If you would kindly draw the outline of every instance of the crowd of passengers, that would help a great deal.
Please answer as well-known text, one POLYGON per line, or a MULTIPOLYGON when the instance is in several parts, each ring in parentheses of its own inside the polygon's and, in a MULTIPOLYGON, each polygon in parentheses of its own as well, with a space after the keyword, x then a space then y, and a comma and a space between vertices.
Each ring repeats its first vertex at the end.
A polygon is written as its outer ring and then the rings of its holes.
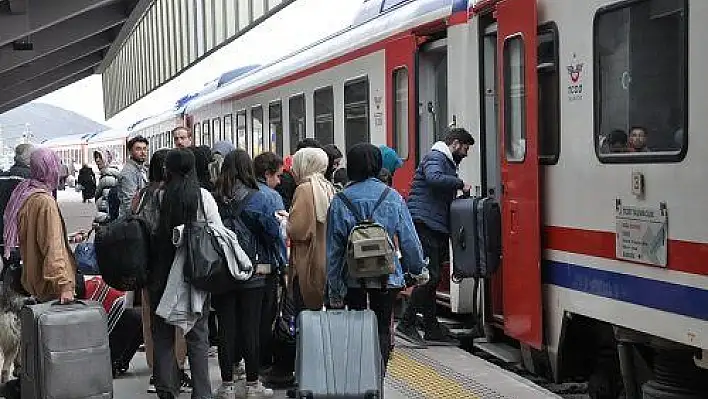
MULTIPOLYGON (((353 145, 346 154, 346 167, 342 167, 343 153, 334 145, 321 146, 315 139, 305 139, 298 144, 296 153, 284 160, 270 151, 251 158, 248 153, 223 140, 212 147, 192 145, 191 131, 183 126, 172 131, 175 149, 158 149, 148 161, 148 140, 139 136, 128 141, 130 157, 120 174, 110 170, 110 155, 104 151, 93 154, 108 181, 98 185, 101 192, 115 186, 119 202, 118 219, 136 213, 149 220, 155 229, 148 269, 148 285, 139 293, 131 293, 142 306, 142 325, 148 364, 152 371, 149 390, 161 398, 175 398, 187 390, 193 398, 271 397, 272 388, 294 385, 295 350, 292 344, 274 332, 280 313, 290 312, 288 332, 293 333, 298 312, 327 308, 372 309, 377 317, 382 358, 387 365, 393 346, 393 309, 397 296, 408 285, 415 287, 397 330, 410 341, 424 341, 417 328, 416 315, 422 313, 426 341, 449 341, 449 332, 436 319, 435 292, 449 239, 449 206, 459 191, 469 192, 471 187, 457 176, 457 167, 475 141, 465 129, 450 128, 444 141, 437 142, 417 167, 407 202, 393 189, 375 210, 371 218, 386 229, 397 251, 395 270, 387 279, 358 280, 348 278, 345 263, 348 234, 358 221, 337 194, 342 191, 360 213, 368 214, 392 182, 395 172, 404 163, 392 148, 364 143, 353 145), (230 229, 238 216, 260 243, 253 265, 256 273, 226 294, 205 296, 201 311, 188 323, 172 324, 159 314, 159 304, 175 293, 168 283, 177 251, 172 239, 174 228, 199 220, 230 229), (212 345, 217 347, 221 386, 212 393, 208 363, 212 345), (187 357, 191 378, 184 370, 187 357)), ((19 194, 14 193, 5 212, 5 246, 18 246, 24 259, 22 283, 28 293, 42 299, 73 300, 77 283, 76 264, 70 251, 56 199, 50 195, 32 196, 38 193, 52 193, 56 189, 58 156, 44 147, 31 152, 30 175, 19 194), (55 236, 47 237, 47 248, 30 257, 27 248, 38 233, 17 220, 39 212, 55 236)), ((81 241, 82 232, 74 240, 81 241)))

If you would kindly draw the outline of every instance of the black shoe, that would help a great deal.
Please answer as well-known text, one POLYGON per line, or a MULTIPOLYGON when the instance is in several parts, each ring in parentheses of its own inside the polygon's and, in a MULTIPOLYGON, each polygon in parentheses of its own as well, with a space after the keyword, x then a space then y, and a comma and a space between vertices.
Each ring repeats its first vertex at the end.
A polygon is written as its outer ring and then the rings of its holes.
POLYGON ((426 342, 429 342, 445 344, 456 344, 458 341, 451 337, 449 329, 445 326, 441 324, 438 324, 432 327, 425 331, 424 338, 426 342))
POLYGON ((269 373, 262 374, 262 381, 267 387, 277 389, 286 389, 295 386, 295 380, 293 372, 287 372, 280 370, 271 369, 269 373))
POLYGON ((147 391, 149 393, 156 393, 155 382, 155 377, 153 376, 151 376, 149 380, 149 385, 147 391))
POLYGON ((413 325, 403 322, 399 322, 396 328, 396 332, 412 343, 424 345, 425 343, 423 339, 414 324, 413 325))
POLYGON ((188 374, 183 370, 181 370, 181 378, 180 393, 190 393, 192 392, 193 384, 192 380, 188 374))

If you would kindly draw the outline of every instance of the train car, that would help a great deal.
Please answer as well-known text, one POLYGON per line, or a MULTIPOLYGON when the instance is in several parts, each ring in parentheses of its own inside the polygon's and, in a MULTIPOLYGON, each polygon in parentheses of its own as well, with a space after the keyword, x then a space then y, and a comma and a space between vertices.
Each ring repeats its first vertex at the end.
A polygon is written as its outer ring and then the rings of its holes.
POLYGON ((172 148, 173 144, 171 132, 175 127, 182 126, 188 126, 183 114, 183 106, 149 118, 144 119, 129 127, 128 132, 128 138, 132 138, 138 136, 144 136, 149 142, 148 150, 150 157, 156 151, 162 148, 172 148))
MULTIPOLYGON (((708 2, 700 0, 483 0, 367 0, 351 27, 191 101, 185 111, 203 137, 225 137, 254 154, 270 149, 286 156, 305 135, 346 149, 361 141, 391 145, 405 161, 393 183, 405 195, 418 161, 451 124, 469 129, 478 141, 460 167, 462 177, 482 195, 496 196, 502 207, 502 267, 495 277, 485 281, 481 304, 487 340, 516 343, 526 368, 561 380, 586 378, 593 398, 707 398, 708 338, 708 219, 700 204, 708 189, 698 182, 707 165, 708 136, 701 133, 708 121, 701 111, 708 88, 700 73, 708 62, 708 48, 699 44, 708 28, 708 2)), ((465 280, 444 286, 438 298, 458 314, 472 311, 472 284, 465 280)))
POLYGON ((108 149, 112 151, 115 157, 113 163, 120 167, 124 164, 127 156, 126 146, 127 142, 126 140, 128 133, 122 129, 112 129, 93 134, 87 137, 87 147, 88 161, 89 165, 95 167, 95 163, 93 155, 95 150, 108 149))
POLYGON ((87 138, 92 134, 75 134, 54 139, 44 140, 41 145, 51 149, 57 153, 64 164, 74 163, 75 164, 82 165, 87 162, 88 154, 87 138))

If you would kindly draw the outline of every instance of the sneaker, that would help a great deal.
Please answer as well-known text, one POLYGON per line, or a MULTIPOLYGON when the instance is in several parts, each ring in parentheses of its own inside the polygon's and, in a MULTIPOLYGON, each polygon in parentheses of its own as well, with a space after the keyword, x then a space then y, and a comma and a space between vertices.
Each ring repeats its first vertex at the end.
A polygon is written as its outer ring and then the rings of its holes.
POLYGON ((214 346, 211 346, 208 351, 208 357, 212 358, 217 356, 218 354, 218 347, 214 346))
POLYGON ((245 362, 242 359, 234 368, 234 380, 236 381, 245 380, 246 378, 245 362))
POLYGON ((425 343, 423 339, 414 324, 412 325, 403 322, 399 322, 396 328, 396 332, 403 336, 404 338, 413 343, 416 344, 424 345, 425 343))
POLYGON ((235 399, 237 391, 237 385, 233 382, 223 382, 219 388, 215 391, 214 395, 214 399, 235 399))
POLYGON ((188 374, 183 370, 181 372, 181 381, 180 392, 183 393, 190 393, 192 392, 193 384, 192 380, 188 374))
POLYGON ((155 377, 153 376, 151 376, 149 380, 149 384, 148 386, 147 393, 156 393, 155 382, 155 377))
POLYGON ((259 398, 272 397, 274 394, 273 390, 265 387, 260 381, 253 382, 246 382, 246 398, 259 398))

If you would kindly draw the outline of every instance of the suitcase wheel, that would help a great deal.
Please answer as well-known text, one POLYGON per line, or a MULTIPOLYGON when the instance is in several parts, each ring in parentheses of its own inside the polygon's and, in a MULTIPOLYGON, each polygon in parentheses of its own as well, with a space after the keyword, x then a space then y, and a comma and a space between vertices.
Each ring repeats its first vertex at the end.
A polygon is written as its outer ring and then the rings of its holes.
POLYGON ((365 398, 368 399, 380 399, 380 395, 378 391, 367 391, 364 395, 365 398))

